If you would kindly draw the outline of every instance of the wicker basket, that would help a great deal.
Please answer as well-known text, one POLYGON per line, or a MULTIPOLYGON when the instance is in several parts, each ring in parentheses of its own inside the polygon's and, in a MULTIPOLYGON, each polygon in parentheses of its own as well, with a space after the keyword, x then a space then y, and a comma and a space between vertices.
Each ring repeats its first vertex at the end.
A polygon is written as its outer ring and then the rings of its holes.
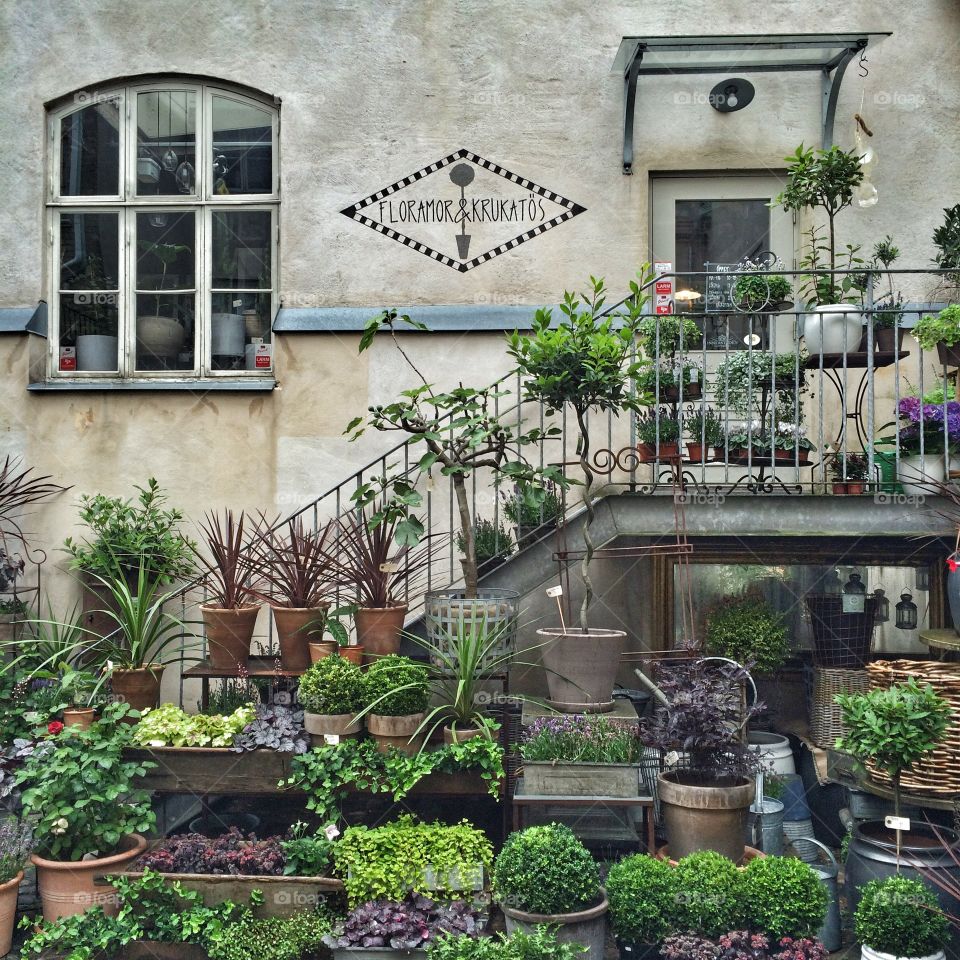
MULTIPOLYGON (((901 787, 905 792, 940 796, 960 793, 960 663, 925 661, 900 660, 896 661, 877 661, 867 667, 871 688, 886 688, 895 683, 904 682, 912 676, 922 685, 928 684, 950 705, 952 716, 944 736, 938 746, 923 759, 901 773, 901 787)), ((887 773, 867 761, 866 766, 871 778, 886 786, 892 786, 892 781, 887 773)))
POLYGON ((866 670, 817 668, 814 671, 812 698, 810 713, 811 727, 811 738, 816 745, 822 748, 834 748, 837 739, 845 735, 846 729, 842 721, 842 710, 834 701, 836 694, 863 693, 869 689, 870 679, 866 670))
POLYGON ((806 597, 813 633, 813 658, 815 666, 826 668, 862 669, 870 661, 872 637, 875 623, 876 599, 866 598, 863 613, 843 613, 843 596, 828 594, 811 594, 806 597))

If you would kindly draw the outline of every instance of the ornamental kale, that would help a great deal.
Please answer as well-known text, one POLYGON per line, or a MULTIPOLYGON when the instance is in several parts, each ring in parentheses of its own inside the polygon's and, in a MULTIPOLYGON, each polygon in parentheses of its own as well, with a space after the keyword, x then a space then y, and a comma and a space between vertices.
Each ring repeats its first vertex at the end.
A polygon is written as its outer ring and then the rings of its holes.
POLYGON ((298 754, 306 753, 309 745, 309 739, 303 727, 303 711, 280 705, 261 705, 256 708, 256 716, 234 737, 232 749, 237 753, 255 749, 259 747, 298 754))
POLYGON ((480 913, 472 903, 462 900, 440 903, 416 894, 402 902, 381 900, 364 903, 352 911, 323 941, 330 949, 385 947, 403 950, 416 949, 434 941, 440 934, 463 934, 474 936, 481 930, 480 913))
POLYGON ((644 746, 637 723, 612 721, 601 715, 581 715, 537 718, 527 729, 520 750, 523 759, 529 761, 545 761, 609 763, 636 763, 642 758, 644 746))

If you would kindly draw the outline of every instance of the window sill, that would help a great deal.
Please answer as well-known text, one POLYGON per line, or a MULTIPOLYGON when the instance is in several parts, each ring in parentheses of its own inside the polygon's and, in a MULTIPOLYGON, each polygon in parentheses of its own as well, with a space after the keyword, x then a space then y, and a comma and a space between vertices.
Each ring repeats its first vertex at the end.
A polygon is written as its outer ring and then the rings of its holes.
POLYGON ((145 379, 88 379, 78 380, 60 379, 29 383, 27 387, 29 392, 86 392, 127 391, 254 392, 271 392, 277 387, 277 381, 272 378, 193 379, 173 380, 145 379))

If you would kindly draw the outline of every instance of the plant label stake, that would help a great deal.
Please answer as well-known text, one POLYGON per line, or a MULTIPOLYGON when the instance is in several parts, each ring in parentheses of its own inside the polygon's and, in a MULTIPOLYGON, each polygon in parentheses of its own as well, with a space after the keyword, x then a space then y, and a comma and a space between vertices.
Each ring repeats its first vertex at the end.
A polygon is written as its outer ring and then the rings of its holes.
POLYGON ((335 734, 324 734, 324 741, 326 745, 339 745, 340 741, 339 735, 335 734))
POLYGON ((896 831, 896 844, 897 872, 899 875, 900 857, 903 831, 910 832, 911 822, 909 818, 890 815, 885 817, 885 826, 896 831))
POLYGON ((564 635, 567 632, 564 619, 562 606, 560 598, 563 594, 563 589, 562 585, 558 585, 546 589, 547 596, 555 598, 557 603, 562 628, 564 635))

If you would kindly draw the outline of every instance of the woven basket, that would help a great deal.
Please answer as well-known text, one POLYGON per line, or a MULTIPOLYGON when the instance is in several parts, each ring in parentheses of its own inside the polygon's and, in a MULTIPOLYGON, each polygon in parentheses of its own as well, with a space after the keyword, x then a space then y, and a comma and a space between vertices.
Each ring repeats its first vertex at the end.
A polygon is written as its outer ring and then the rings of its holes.
POLYGON ((864 693, 869 689, 870 681, 867 671, 860 669, 832 669, 816 667, 814 673, 812 699, 810 712, 811 728, 811 738, 818 747, 833 749, 837 739, 845 735, 846 729, 842 721, 842 710, 834 701, 835 694, 864 693))
POLYGON ((870 597, 865 600, 863 613, 843 613, 843 597, 837 595, 809 594, 806 598, 813 634, 813 658, 815 666, 826 668, 862 669, 870 661, 872 637, 875 623, 876 600, 870 597))
MULTIPOLYGON (((960 793, 960 663, 925 661, 899 660, 874 662, 867 667, 871 689, 885 688, 913 677, 922 685, 928 684, 950 705, 952 717, 942 740, 934 750, 901 774, 901 786, 904 791, 917 794, 947 795, 960 793)), ((884 785, 892 786, 892 779, 884 772, 868 761, 865 765, 872 779, 884 785)))

